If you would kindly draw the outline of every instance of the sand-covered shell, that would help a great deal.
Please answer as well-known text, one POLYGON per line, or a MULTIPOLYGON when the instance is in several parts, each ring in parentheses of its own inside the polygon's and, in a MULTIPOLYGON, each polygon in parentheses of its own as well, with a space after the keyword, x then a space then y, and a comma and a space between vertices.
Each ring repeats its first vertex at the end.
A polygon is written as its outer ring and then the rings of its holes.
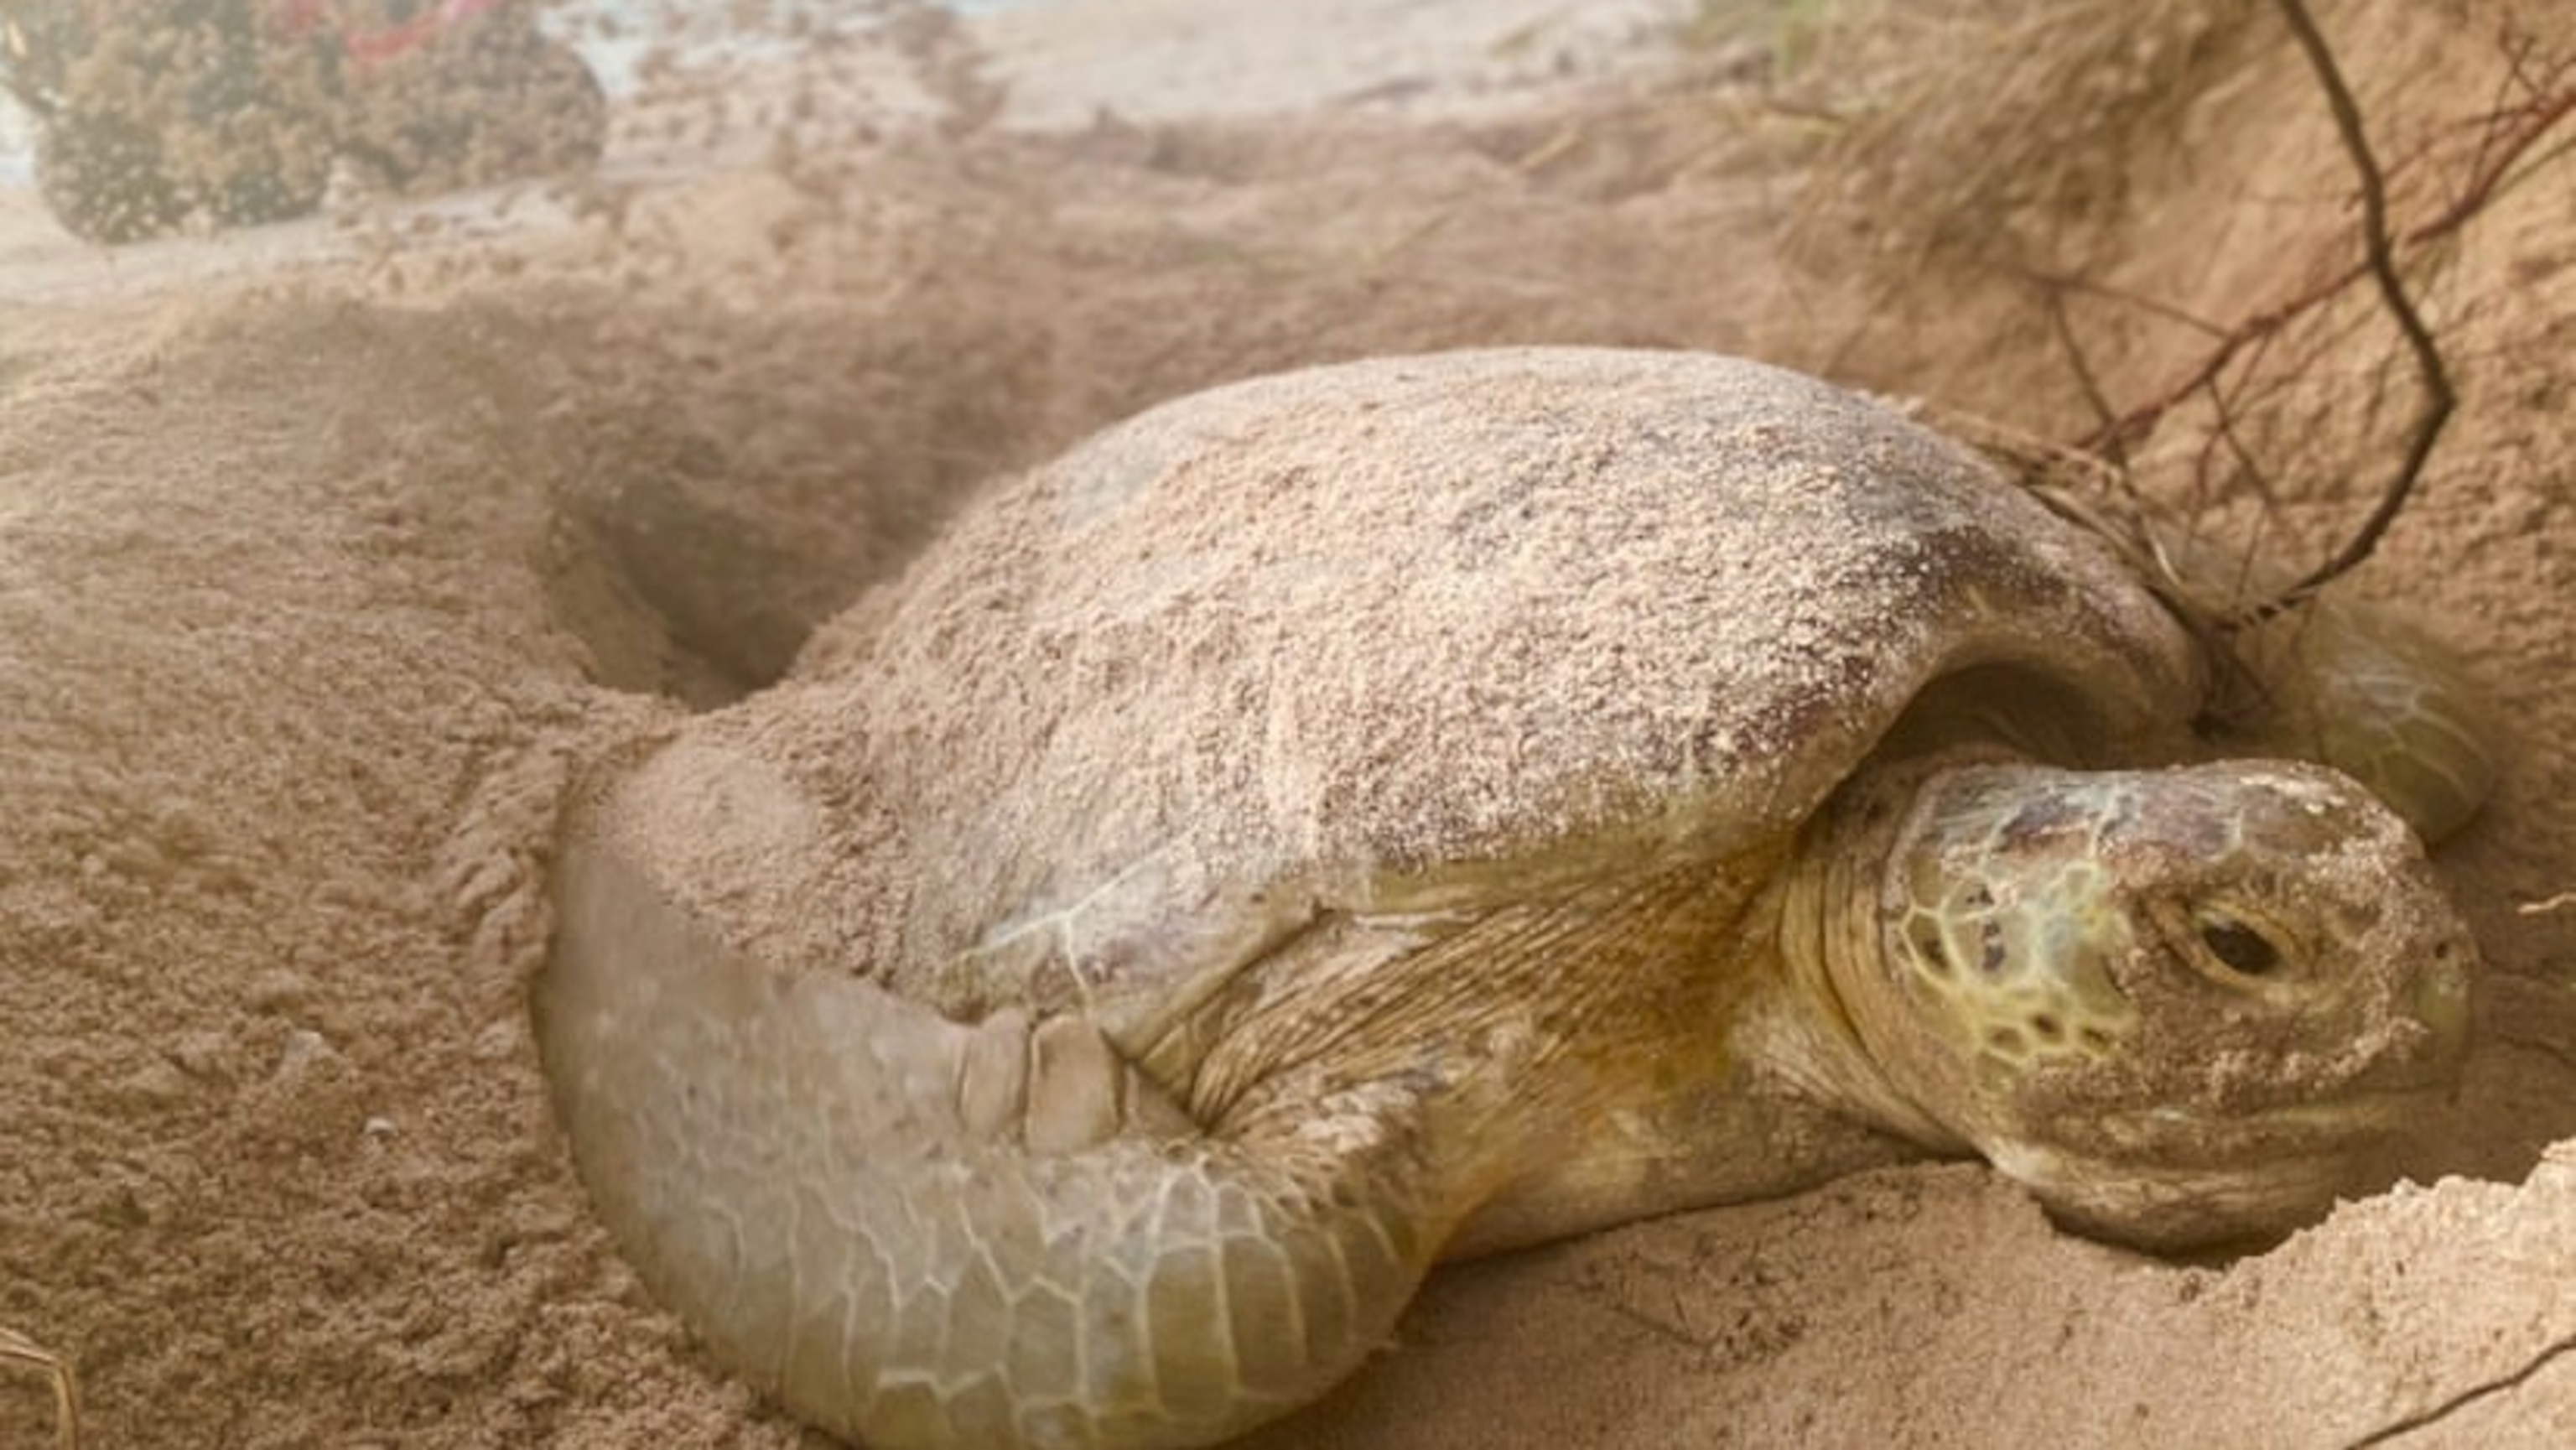
POLYGON ((880 779, 921 858, 945 865, 912 899, 904 962, 945 978, 913 984, 962 1007, 1033 981, 1042 999, 1079 991, 1114 1029, 1222 962, 1205 937, 1218 926, 1247 940, 1314 905, 1370 903, 1423 872, 1472 892, 1477 863, 1496 863, 1491 892, 1527 891, 1552 859, 1642 869, 1662 853, 1755 858, 1778 847, 1936 680, 1963 677, 1962 702, 2046 727, 2071 764, 2145 763, 2177 754, 2204 687, 2190 638, 2101 540, 2036 502, 1969 452, 1873 401, 1792 372, 1730 357, 1598 349, 1514 349, 1373 360, 1259 378, 1165 404, 1101 434, 971 511, 874 625, 865 714, 906 739, 875 756, 912 776, 880 779))

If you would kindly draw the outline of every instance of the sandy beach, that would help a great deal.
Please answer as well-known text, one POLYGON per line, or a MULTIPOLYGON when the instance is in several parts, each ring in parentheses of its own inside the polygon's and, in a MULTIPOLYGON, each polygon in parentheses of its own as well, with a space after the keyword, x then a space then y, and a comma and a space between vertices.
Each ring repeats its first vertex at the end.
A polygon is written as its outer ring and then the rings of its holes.
MULTIPOLYGON (((397 203, 352 194, 312 221, 100 251, 65 236, 27 188, 0 188, 0 1324, 75 1367, 95 1447, 824 1446, 709 1358, 618 1257, 572 1170, 529 1029, 559 811, 587 770, 789 674, 809 636, 899 569, 979 487, 1154 402, 1225 379, 1336 358, 1510 341, 1689 347, 1759 356, 2036 439, 2074 440, 2162 398, 2132 451, 2134 487, 2222 548, 2311 560, 2351 532, 2401 452, 2415 374, 2367 287, 2329 285, 2357 257, 2351 165, 2277 15, 2248 0, 2057 31, 1967 0, 1931 20, 1811 34, 1763 8, 1535 0, 1065 0, 654 81, 620 98, 598 178, 397 203), (2231 328, 2248 334, 2207 388, 2187 385, 2231 328)), ((2576 39, 2547 0, 2470 0, 2455 19, 2347 0, 2317 5, 2391 166, 2388 201, 2463 398, 2419 492, 2350 587, 2444 641, 2493 700, 2502 781, 2480 817, 2433 858, 2486 956, 2464 1087, 2404 1148, 2404 1178, 2257 1252, 2176 1263, 2066 1234, 2002 1176, 1971 1162, 1880 1170, 1793 1199, 1704 1210, 1438 1271, 1385 1350, 1331 1397, 1250 1441, 1266 1450, 1842 1445, 2562 1446, 2576 1412, 2576 448, 2567 359, 2576 355, 2576 39)), ((0 1447, 54 1445, 54 1403, 38 1366, 0 1354, 0 1447)), ((791 927, 827 935, 843 906, 818 898, 791 927)))

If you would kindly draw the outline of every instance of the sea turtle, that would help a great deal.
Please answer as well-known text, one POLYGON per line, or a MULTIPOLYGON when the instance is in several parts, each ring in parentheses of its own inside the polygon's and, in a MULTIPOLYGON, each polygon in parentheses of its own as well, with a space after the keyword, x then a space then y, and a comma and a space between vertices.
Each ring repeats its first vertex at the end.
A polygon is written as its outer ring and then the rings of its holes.
POLYGON ((574 802, 554 878, 557 935, 534 1002, 545 1069, 591 1198, 649 1286, 727 1360, 811 1421, 874 1446, 1162 1446, 1210 1443, 1315 1397, 1379 1345, 1432 1262, 1800 1186, 1902 1157, 1982 1154, 2073 1227, 2154 1248, 2278 1233, 2371 1179, 2404 1112, 2455 1082, 2475 948, 2404 818, 2454 824, 2485 787, 2460 687, 2409 645, 2345 626, 2307 684, 2374 719, 2337 734, 2393 800, 2317 761, 2235 757, 2197 731, 2216 665, 2119 555, 1942 438, 1865 399, 1791 372, 1710 355, 1531 348, 1368 361, 1247 381, 1154 408, 981 500, 896 586, 820 639, 789 683, 687 726, 574 802))

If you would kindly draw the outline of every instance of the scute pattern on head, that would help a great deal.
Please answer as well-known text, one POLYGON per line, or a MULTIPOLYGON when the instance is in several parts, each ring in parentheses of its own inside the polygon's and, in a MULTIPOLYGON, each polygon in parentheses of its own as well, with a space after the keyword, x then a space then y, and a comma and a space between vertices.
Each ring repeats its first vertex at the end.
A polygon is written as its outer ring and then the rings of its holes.
POLYGON ((2454 1077, 2463 1043, 2473 948, 2405 823, 2348 778, 2306 762, 2242 760, 2167 770, 2072 772, 2019 763, 1957 766, 1926 784, 1900 828, 1877 910, 1884 950, 1855 959, 1865 978, 1885 977, 1891 991, 1846 983, 1872 1056, 1984 1155, 2031 1186, 2062 1216, 2136 1243, 2200 1242, 2272 1231, 2337 1192, 2370 1182, 2399 1097, 2427 1094, 2454 1077))
POLYGON ((968 864, 916 899, 914 961, 971 950, 992 927, 1114 902, 1129 875, 1152 910, 1113 929, 1086 990, 1113 1018, 1123 976, 1161 970, 1153 924, 1224 897, 1239 916, 1262 891, 1361 901, 1388 874, 1626 840, 1626 853, 1737 853, 1782 838, 1858 761, 1927 678, 1974 662, 2017 661, 2055 677, 2125 756, 2150 756, 2200 694, 2197 657, 2164 611, 2095 540, 2003 485, 1967 452, 1866 400, 1800 375, 1726 357, 1531 348, 1378 360, 1257 379, 1155 409, 1094 439, 982 507, 904 584, 864 709, 890 731, 944 731, 886 755, 937 773, 882 784, 906 802, 925 858, 968 864))

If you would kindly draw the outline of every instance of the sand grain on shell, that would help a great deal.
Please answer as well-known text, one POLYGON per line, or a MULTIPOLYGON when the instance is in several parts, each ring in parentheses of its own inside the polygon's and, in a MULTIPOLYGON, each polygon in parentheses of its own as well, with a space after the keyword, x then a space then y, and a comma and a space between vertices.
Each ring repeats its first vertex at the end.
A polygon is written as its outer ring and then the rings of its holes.
POLYGON ((1222 893, 1313 875, 1312 890, 1365 890, 1371 875, 1548 852, 1607 832, 1641 852, 1738 852, 1775 847, 1954 646, 2053 669, 2125 734, 2175 736, 2199 682, 2179 631, 2103 552, 2008 493, 1956 452, 1831 388, 1730 360, 1558 348, 1395 359, 1277 376, 1154 410, 995 495, 909 572, 862 669, 807 675, 789 710, 810 722, 811 752, 868 761, 923 860, 954 863, 920 900, 907 961, 942 960, 994 924, 1098 895, 1117 876, 1156 861, 1222 893), (1885 476, 1914 482, 1900 507, 1868 484, 1885 476))

